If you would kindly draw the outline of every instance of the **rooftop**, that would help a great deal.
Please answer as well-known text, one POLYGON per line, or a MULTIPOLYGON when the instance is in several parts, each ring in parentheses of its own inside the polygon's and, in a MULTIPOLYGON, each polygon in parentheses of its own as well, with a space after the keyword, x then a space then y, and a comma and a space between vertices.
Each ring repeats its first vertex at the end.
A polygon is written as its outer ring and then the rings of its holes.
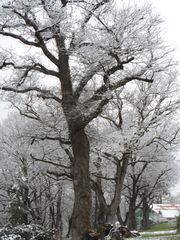
POLYGON ((153 204, 152 206, 152 210, 157 213, 161 215, 162 217, 167 218, 175 218, 180 215, 180 204, 153 204))

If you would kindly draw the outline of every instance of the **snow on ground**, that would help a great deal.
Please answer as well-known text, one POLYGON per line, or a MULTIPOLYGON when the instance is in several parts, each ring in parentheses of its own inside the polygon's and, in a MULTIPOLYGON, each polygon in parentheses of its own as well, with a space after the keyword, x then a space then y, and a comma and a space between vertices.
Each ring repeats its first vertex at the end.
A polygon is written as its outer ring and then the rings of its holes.
POLYGON ((155 235, 159 235, 170 234, 175 234, 177 230, 170 230, 168 231, 162 231, 148 232, 143 232, 139 233, 142 235, 140 236, 147 235, 153 235, 151 236, 155 235))
POLYGON ((154 232, 153 231, 152 237, 144 237, 141 235, 140 237, 134 238, 127 238, 130 240, 180 240, 180 235, 177 235, 173 234, 175 235, 163 236, 153 237, 154 232))
POLYGON ((132 240, 180 240, 180 235, 175 235, 175 234, 177 230, 170 230, 168 231, 163 231, 147 232, 140 232, 141 236, 136 238, 129 238, 129 240, 131 239, 132 240), (148 237, 143 237, 143 235, 147 235, 151 237, 146 238, 148 237), (167 234, 169 235, 167 236, 158 236, 157 238, 157 235, 167 235, 167 234), (154 236, 156 235, 156 237, 152 237, 154 236), (173 234, 171 235, 168 234, 173 234))
POLYGON ((16 234, 11 234, 7 236, 3 236, 2 235, 1 240, 16 240, 21 239, 21 236, 16 234))
POLYGON ((180 235, 176 235, 172 236, 168 236, 154 237, 150 238, 152 237, 145 238, 141 237, 137 238, 129 238, 129 240, 180 240, 180 235))

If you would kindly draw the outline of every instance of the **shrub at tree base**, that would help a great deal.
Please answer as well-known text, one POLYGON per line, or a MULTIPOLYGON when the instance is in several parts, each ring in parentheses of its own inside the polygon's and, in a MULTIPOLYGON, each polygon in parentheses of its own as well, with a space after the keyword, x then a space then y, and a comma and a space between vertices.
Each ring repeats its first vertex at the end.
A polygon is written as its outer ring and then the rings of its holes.
POLYGON ((0 230, 0 240, 52 240, 53 236, 53 233, 49 231, 45 231, 41 226, 37 225, 20 225, 15 227, 9 226, 7 226, 0 230))

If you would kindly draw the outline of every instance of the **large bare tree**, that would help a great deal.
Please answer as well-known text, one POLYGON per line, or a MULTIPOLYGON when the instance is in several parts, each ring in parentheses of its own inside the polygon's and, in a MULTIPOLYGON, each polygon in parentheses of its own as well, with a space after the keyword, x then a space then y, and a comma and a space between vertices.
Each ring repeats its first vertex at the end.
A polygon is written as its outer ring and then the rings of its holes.
POLYGON ((68 129, 73 152, 71 168, 75 196, 72 220, 72 239, 79 239, 90 226, 91 204, 91 191, 89 173, 89 143, 85 128, 92 120, 98 116, 114 95, 115 90, 134 80, 143 81, 149 83, 162 71, 166 71, 172 64, 167 48, 163 46, 159 26, 161 20, 151 12, 151 6, 139 7, 130 7, 118 9, 112 0, 79 1, 41 0, 17 0, 9 1, 3 0, 0 6, 0 31, 2 48, 0 69, 2 70, 1 80, 1 89, 9 93, 9 98, 17 103, 21 104, 22 99, 27 101, 25 106, 32 111, 30 117, 36 115, 30 106, 32 99, 40 98, 45 101, 51 99, 62 106, 68 129), (53 80, 54 86, 49 86, 53 80), (24 97, 19 98, 19 94, 24 97))

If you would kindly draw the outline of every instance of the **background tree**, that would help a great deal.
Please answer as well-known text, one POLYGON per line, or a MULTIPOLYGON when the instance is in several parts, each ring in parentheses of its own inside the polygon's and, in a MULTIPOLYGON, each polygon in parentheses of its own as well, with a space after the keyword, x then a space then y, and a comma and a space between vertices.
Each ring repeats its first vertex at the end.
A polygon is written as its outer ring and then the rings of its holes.
MULTIPOLYGON (((110 124, 105 126, 105 134, 103 141, 106 140, 104 144, 100 142, 99 147, 98 159, 103 158, 100 162, 101 167, 97 164, 98 169, 96 175, 98 181, 92 183, 99 198, 99 203, 103 209, 103 213, 107 216, 100 215, 106 220, 113 221, 117 211, 120 202, 123 185, 127 170, 129 167, 129 184, 125 186, 129 188, 129 210, 126 221, 131 229, 136 229, 135 211, 143 202, 137 203, 137 198, 139 198, 139 194, 146 185, 141 183, 145 170, 146 176, 149 169, 149 165, 159 163, 158 168, 159 169, 169 163, 172 167, 174 163, 169 151, 174 151, 178 141, 177 139, 179 130, 179 126, 175 120, 178 112, 179 100, 172 96, 176 91, 176 83, 170 75, 163 83, 158 79, 148 87, 144 83, 131 84, 131 90, 126 85, 119 95, 116 91, 116 99, 110 101, 108 107, 101 115, 102 119, 101 124, 105 121, 110 124), (108 185, 111 190, 109 194, 111 196, 107 203, 106 199, 103 197, 104 191, 108 191, 108 185), (123 158, 123 154, 126 154, 125 145, 129 147, 129 158, 123 158), (103 162, 107 166, 106 171, 102 170, 103 166, 103 162), (114 195, 118 196, 118 200, 114 202, 114 195), (121 183, 116 184, 121 177, 121 183), (113 204, 115 210, 110 210, 113 204), (106 187, 102 186, 104 180, 106 187), (105 136, 109 138, 107 141, 105 136), (110 218, 111 213, 113 217, 110 218)), ((160 171, 154 179, 162 177, 160 171)), ((155 188, 159 182, 158 180, 154 187, 155 188)), ((100 132, 103 133, 103 126, 100 132)), ((96 143, 96 149, 98 148, 96 143)))
MULTIPOLYGON (((48 140, 43 140, 43 143, 36 140, 32 139, 32 120, 28 120, 24 117, 18 117, 15 115, 5 121, 2 125, 0 136, 1 148, 1 152, 0 156, 1 162, 1 188, 0 203, 4 218, 2 221, 2 226, 8 223, 12 223, 15 227, 18 224, 40 224, 46 229, 54 230, 59 238, 63 232, 63 226, 67 228, 67 220, 62 221, 62 214, 65 220, 68 216, 65 210, 68 204, 71 205, 72 203, 67 202, 66 185, 68 184, 69 192, 72 187, 72 185, 67 179, 68 174, 60 170, 63 166, 60 156, 66 160, 60 147, 59 144, 53 144, 48 140), (50 177, 49 174, 56 172, 54 166, 59 169, 60 176, 50 177), (37 155, 39 158, 33 157, 37 155)), ((41 136, 41 132, 39 128, 39 137, 41 136)), ((34 131, 36 127, 34 123, 33 127, 34 131)))

